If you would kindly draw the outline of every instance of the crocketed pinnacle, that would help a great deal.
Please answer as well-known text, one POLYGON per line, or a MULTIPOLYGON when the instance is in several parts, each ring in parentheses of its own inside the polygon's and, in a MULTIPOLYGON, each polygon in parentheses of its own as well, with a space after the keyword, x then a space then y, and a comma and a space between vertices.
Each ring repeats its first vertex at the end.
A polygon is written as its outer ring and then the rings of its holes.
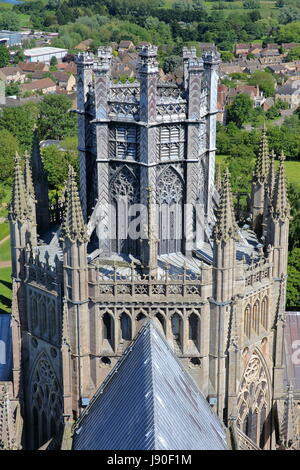
POLYGON ((19 155, 16 152, 15 160, 14 179, 13 184, 12 195, 12 199, 10 209, 10 214, 13 220, 17 220, 23 223, 27 219, 29 212, 27 204, 26 193, 26 189, 19 155))
POLYGON ((287 194, 287 189, 284 163, 285 159, 284 153, 282 151, 280 158, 280 162, 278 171, 277 171, 274 188, 273 205, 273 215, 275 219, 279 219, 284 220, 289 217, 290 211, 287 194))
POLYGON ((235 219, 234 211, 233 207, 232 194, 230 182, 230 175, 228 169, 226 168, 223 179, 220 202, 218 211, 217 220, 213 232, 213 236, 215 241, 227 240, 231 238, 236 238, 237 234, 237 225, 235 219))
POLYGON ((66 192, 66 204, 65 211, 63 219, 62 227, 62 238, 69 238, 70 241, 74 242, 79 241, 83 243, 88 241, 88 236, 86 226, 84 222, 81 205, 79 198, 77 186, 75 178, 76 176, 73 167, 69 165, 69 171, 66 192))
POLYGON ((24 160, 25 162, 24 169, 25 183, 27 195, 33 197, 31 198, 35 199, 35 195, 33 181, 32 172, 29 153, 26 151, 24 154, 24 160))
POLYGON ((219 164, 217 165, 215 181, 215 186, 218 192, 219 191, 221 190, 222 183, 221 172, 221 165, 219 164))
POLYGON ((275 155, 274 150, 273 150, 270 155, 269 160, 269 165, 267 181, 267 191, 271 199, 273 198, 273 194, 275 182, 275 163, 274 165, 275 155))
POLYGON ((269 167, 269 154, 268 141, 266 133, 266 128, 264 124, 261 138, 259 151, 255 166, 254 173, 254 181, 258 181, 262 183, 264 182, 267 176, 269 167))

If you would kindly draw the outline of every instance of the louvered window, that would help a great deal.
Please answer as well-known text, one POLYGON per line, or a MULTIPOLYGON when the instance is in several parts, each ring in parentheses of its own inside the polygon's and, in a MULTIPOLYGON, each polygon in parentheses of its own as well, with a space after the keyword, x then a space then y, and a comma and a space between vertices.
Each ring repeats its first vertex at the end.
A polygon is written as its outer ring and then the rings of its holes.
POLYGON ((109 133, 109 154, 110 158, 125 159, 137 159, 137 130, 135 126, 129 125, 119 125, 110 128, 109 133))
POLYGON ((177 125, 169 125, 167 126, 162 126, 159 128, 158 151, 161 160, 173 160, 182 159, 184 156, 184 130, 183 126, 177 125))

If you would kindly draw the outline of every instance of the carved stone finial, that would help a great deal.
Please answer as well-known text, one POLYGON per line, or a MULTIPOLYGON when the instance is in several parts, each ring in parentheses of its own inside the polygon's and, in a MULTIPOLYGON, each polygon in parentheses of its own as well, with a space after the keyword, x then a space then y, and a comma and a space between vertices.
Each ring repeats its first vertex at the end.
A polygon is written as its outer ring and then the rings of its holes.
POLYGON ((20 157, 16 151, 15 160, 15 166, 13 186, 12 193, 12 199, 10 209, 10 215, 13 220, 17 220, 23 223, 28 217, 30 212, 27 203, 27 194, 23 174, 21 167, 20 157))
POLYGON ((214 227, 213 232, 213 237, 216 242, 225 241, 229 240, 231 238, 235 239, 237 236, 237 226, 235 218, 232 199, 232 195, 230 181, 230 175, 228 169, 226 168, 223 179, 221 195, 219 207, 217 217, 217 221, 214 227))
POLYGON ((62 225, 61 229, 62 237, 67 238, 72 242, 79 241, 83 243, 88 242, 87 228, 84 222, 81 205, 79 198, 76 180, 76 175, 74 169, 70 164, 69 168, 69 172, 66 190, 66 204, 64 216, 62 225))

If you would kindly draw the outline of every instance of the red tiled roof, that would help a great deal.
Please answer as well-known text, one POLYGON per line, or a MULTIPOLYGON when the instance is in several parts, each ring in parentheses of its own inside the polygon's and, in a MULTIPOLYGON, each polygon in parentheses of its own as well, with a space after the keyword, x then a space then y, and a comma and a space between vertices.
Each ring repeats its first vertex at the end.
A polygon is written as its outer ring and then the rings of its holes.
POLYGON ((22 85, 22 91, 28 91, 41 90, 53 87, 57 86, 56 85, 54 81, 53 83, 53 80, 49 78, 42 78, 44 79, 33 81, 33 82, 22 85))

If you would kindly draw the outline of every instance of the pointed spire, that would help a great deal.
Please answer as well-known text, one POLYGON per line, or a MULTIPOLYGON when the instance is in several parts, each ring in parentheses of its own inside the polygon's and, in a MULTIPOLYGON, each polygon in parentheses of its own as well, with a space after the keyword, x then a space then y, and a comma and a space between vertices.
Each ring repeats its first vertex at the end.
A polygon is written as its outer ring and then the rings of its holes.
POLYGON ((230 175, 228 169, 226 168, 223 179, 221 195, 217 218, 217 221, 213 230, 213 236, 215 241, 227 240, 231 238, 236 238, 237 234, 237 226, 235 218, 232 198, 232 194, 230 180, 230 175))
POLYGON ((269 166, 267 180, 267 191, 269 196, 272 201, 273 198, 273 194, 275 182, 275 158, 276 156, 274 150, 272 150, 272 151, 269 158, 269 166))
POLYGON ((266 178, 268 173, 269 163, 269 154, 268 141, 266 133, 266 128, 265 123, 264 125, 261 138, 259 151, 258 156, 256 160, 254 172, 254 181, 259 181, 260 183, 264 182, 266 178))
POLYGON ((293 443, 295 436, 295 427, 294 404, 294 398, 293 387, 290 381, 288 385, 287 396, 285 402, 285 407, 283 420, 281 428, 281 435, 284 441, 286 447, 290 447, 293 443))
POLYGON ((284 161, 285 161, 285 156, 283 152, 282 152, 280 157, 280 161, 279 168, 277 172, 276 177, 274 188, 273 205, 273 218, 284 220, 289 217, 290 213, 290 209, 288 201, 287 192, 287 186, 286 181, 284 161))
POLYGON ((25 165, 24 166, 25 185, 26 187, 27 195, 33 197, 31 198, 35 199, 35 194, 33 182, 32 172, 30 158, 29 152, 25 151, 24 156, 25 165))
POLYGON ((66 191, 66 206, 61 229, 62 231, 62 236, 65 238, 69 238, 72 242, 79 241, 83 243, 88 241, 87 229, 84 222, 81 205, 79 198, 77 186, 76 181, 76 175, 74 169, 70 164, 67 186, 66 191))
POLYGON ((13 417, 12 408, 11 403, 9 397, 9 390, 8 392, 9 383, 5 382, 0 385, 0 450, 11 450, 15 449, 15 425, 13 417))
POLYGON ((217 168, 215 180, 215 186, 218 192, 222 191, 221 190, 222 185, 221 170, 221 165, 219 164, 217 164, 217 168))
POLYGON ((26 189, 19 155, 16 152, 15 161, 15 165, 13 186, 12 193, 12 199, 10 209, 10 213, 13 220, 18 220, 23 222, 27 219, 28 213, 28 209, 26 195, 26 189))

